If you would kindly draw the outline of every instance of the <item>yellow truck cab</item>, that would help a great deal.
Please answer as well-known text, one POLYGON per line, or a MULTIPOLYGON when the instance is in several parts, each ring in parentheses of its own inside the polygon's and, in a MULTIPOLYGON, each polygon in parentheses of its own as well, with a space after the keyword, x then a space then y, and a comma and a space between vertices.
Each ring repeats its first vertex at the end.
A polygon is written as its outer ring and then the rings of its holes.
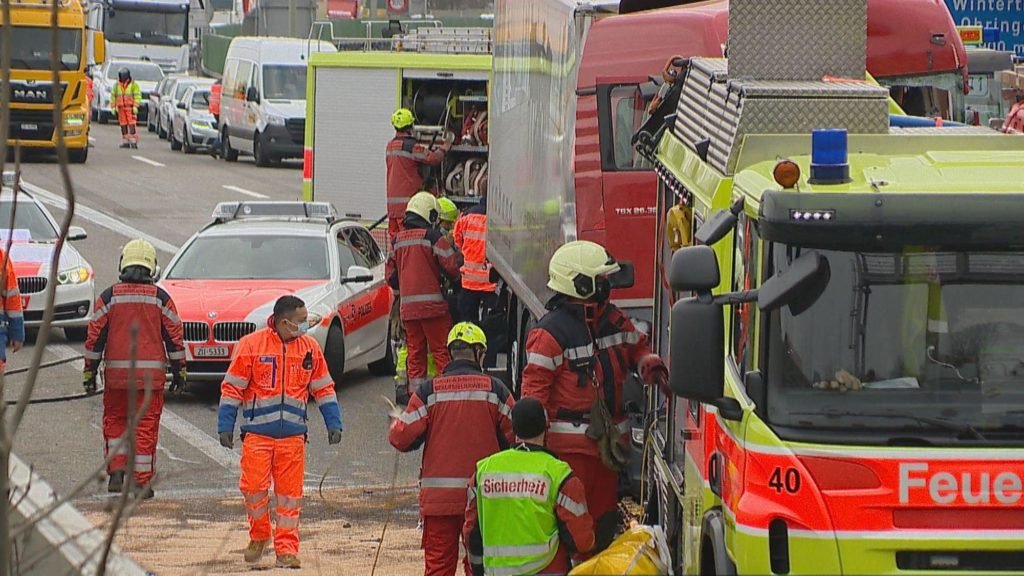
POLYGON ((885 89, 848 79, 864 77, 864 67, 849 55, 863 54, 864 0, 833 0, 828 11, 803 12, 806 1, 731 0, 729 60, 693 58, 685 64, 675 114, 653 119, 639 140, 660 176, 656 306, 654 343, 669 362, 672 397, 651 392, 645 454, 647 511, 670 535, 675 566, 684 574, 933 574, 1024 573, 1021 507, 1024 497, 1024 161, 1024 141, 979 127, 889 128, 885 89), (693 207, 693 244, 670 254, 665 237, 665 214, 680 199, 693 207))
MULTIPOLYGON (((60 52, 55 60, 52 54, 51 3, 45 0, 12 0, 10 7, 10 23, 4 22, 0 12, 0 27, 11 26, 11 75, 8 146, 40 150, 57 150, 60 136, 66 146, 69 160, 74 163, 86 162, 88 154, 89 103, 86 76, 86 29, 83 8, 78 0, 58 0, 57 31, 60 52), (54 89, 54 60, 58 69, 59 88, 56 95, 54 89), (61 107, 60 122, 55 124, 54 101, 61 107)), ((99 42, 97 63, 103 62, 102 33, 97 33, 99 42)))

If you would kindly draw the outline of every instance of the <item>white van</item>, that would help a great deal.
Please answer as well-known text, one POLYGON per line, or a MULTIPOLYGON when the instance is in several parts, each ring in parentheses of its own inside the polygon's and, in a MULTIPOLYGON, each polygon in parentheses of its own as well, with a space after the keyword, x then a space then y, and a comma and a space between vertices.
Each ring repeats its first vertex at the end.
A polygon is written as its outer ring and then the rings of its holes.
POLYGON ((336 52, 334 45, 328 42, 293 38, 247 37, 235 37, 229 46, 223 74, 221 112, 222 157, 229 162, 237 161, 239 153, 252 154, 258 166, 265 166, 285 158, 301 158, 303 154, 306 106, 306 85, 308 58, 311 52, 336 52))

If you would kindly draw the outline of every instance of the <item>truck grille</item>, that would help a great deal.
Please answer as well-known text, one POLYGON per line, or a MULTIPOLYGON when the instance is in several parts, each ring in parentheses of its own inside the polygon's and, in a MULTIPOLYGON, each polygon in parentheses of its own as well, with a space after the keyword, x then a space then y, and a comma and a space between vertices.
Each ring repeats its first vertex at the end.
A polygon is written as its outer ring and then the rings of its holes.
POLYGON ((33 277, 22 277, 18 278, 19 291, 23 294, 31 294, 43 292, 46 288, 48 279, 45 277, 33 277))
POLYGON ((234 342, 255 331, 256 327, 255 323, 245 322, 222 322, 214 325, 214 340, 221 342, 234 342))
POLYGON ((207 342, 209 338, 209 325, 204 322, 183 322, 183 340, 189 342, 207 342))
POLYGON ((48 110, 28 110, 10 109, 9 114, 10 138, 25 140, 51 140, 54 133, 53 112, 48 110))
POLYGON ((292 118, 286 120, 286 127, 294 144, 304 144, 305 118, 292 118))

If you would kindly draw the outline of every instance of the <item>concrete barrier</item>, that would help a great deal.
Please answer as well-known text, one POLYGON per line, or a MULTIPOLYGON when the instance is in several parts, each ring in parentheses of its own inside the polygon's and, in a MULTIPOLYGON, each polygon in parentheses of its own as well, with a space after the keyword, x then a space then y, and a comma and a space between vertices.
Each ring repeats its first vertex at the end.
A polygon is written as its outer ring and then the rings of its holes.
MULTIPOLYGON (((70 574, 93 575, 97 573, 105 542, 105 532, 96 528, 70 504, 63 504, 39 520, 33 527, 14 538, 12 546, 14 573, 24 576, 44 576, 70 574)), ((10 463, 11 489, 10 500, 12 504, 10 524, 15 531, 26 522, 42 514, 58 497, 44 480, 12 453, 10 463)), ((148 576, 147 572, 134 562, 119 553, 115 546, 108 557, 106 574, 113 576, 148 576)))

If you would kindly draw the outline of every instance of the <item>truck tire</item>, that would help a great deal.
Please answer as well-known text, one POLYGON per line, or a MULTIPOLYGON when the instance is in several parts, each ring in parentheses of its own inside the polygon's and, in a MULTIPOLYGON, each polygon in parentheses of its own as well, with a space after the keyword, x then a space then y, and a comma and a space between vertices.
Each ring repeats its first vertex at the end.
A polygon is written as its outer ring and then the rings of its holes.
POLYGON ((344 333, 339 325, 336 323, 329 328, 328 334, 324 348, 324 353, 330 375, 336 386, 340 385, 344 374, 345 366, 345 352, 344 333))
POLYGON ((238 151, 232 148, 231 146, 227 127, 225 126, 222 132, 222 157, 228 162, 236 162, 238 159, 238 151))
POLYGON ((70 148, 67 150, 68 154, 68 159, 70 163, 77 164, 81 164, 86 162, 88 157, 88 143, 84 148, 78 149, 72 149, 70 148))

